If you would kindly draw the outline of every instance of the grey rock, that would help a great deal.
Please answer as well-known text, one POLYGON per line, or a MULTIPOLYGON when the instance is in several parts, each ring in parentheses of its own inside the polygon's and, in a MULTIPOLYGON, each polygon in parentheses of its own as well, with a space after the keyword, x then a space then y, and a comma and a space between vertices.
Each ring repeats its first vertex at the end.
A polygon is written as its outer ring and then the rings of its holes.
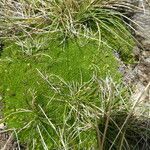
MULTIPOLYGON (((132 18, 132 21, 136 23, 132 25, 135 29, 135 31, 134 35, 137 40, 138 41, 137 46, 134 47, 133 51, 137 61, 138 61, 137 65, 132 68, 132 70, 127 74, 131 74, 132 74, 133 78, 131 78, 131 75, 130 75, 130 79, 135 86, 136 87, 135 92, 133 95, 135 101, 136 100, 137 100, 139 93, 141 93, 143 91, 150 81, 150 8, 146 2, 146 1, 142 0, 144 1, 139 0, 139 7, 140 9, 136 12, 132 18)), ((146 95, 146 99, 148 96, 148 100, 150 97, 148 93, 146 95)))

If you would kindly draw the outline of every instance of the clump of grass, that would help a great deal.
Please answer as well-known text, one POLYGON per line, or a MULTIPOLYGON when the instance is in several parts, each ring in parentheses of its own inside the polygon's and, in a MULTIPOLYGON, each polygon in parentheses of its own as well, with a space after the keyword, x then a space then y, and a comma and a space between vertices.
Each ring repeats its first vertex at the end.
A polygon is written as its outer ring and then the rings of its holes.
POLYGON ((5 120, 8 124, 8 128, 15 128, 17 135, 21 143, 26 143, 26 147, 36 149, 84 149, 82 148, 91 149, 140 149, 149 147, 149 142, 150 136, 148 128, 149 126, 149 120, 140 117, 134 114, 133 106, 130 100, 130 94, 128 90, 124 85, 116 83, 110 78, 103 80, 99 79, 97 76, 93 75, 89 81, 83 83, 75 82, 67 82, 55 75, 50 75, 43 73, 39 70, 36 71, 42 79, 39 85, 44 90, 43 94, 38 91, 30 89, 26 92, 22 99, 22 106, 17 106, 19 103, 11 103, 11 106, 7 104, 11 101, 5 99, 7 110, 5 113, 5 120), (43 82, 44 86, 42 86, 41 82, 43 82), (133 135, 135 139, 131 139, 133 135))
POLYGON ((111 85, 106 85, 108 81, 104 82, 98 79, 94 76, 91 80, 86 83, 67 83, 62 79, 54 75, 52 75, 48 78, 49 77, 38 70, 37 71, 45 83, 45 87, 44 88, 40 82, 39 86, 45 91, 42 93, 29 89, 25 94, 22 99, 22 103, 19 102, 15 103, 16 100, 14 99, 12 104, 11 100, 5 100, 7 105, 4 107, 9 107, 7 113, 5 114, 9 127, 12 128, 18 129, 18 135, 23 142, 27 143, 28 147, 32 146, 33 142, 37 148, 37 146, 42 146, 42 144, 38 144, 42 138, 43 146, 45 145, 51 149, 55 148, 60 149, 67 147, 69 147, 65 149, 77 149, 79 144, 80 148, 85 147, 97 147, 96 137, 96 130, 99 134, 99 129, 98 125, 104 122, 103 117, 108 115, 107 113, 110 111, 119 111, 119 106, 123 107, 122 106, 124 102, 128 109, 127 102, 117 100, 121 97, 120 93, 115 93, 114 89, 119 87, 112 84, 113 88, 109 87, 111 85), (107 102, 106 100, 107 96, 109 96, 107 102), (58 78, 57 82, 54 78, 58 78), (118 99, 115 95, 119 95, 118 99), (89 145, 85 145, 90 141, 89 145), (114 97, 115 96, 115 99, 109 99, 114 97), (33 139, 33 141, 30 140, 33 139))
MULTIPOLYGON (((49 38, 56 39, 61 37, 61 43, 65 42, 69 38, 79 38, 89 39, 93 41, 97 41, 98 45, 104 44, 113 49, 119 52, 124 61, 128 62, 127 56, 129 59, 131 56, 131 51, 133 44, 132 36, 130 34, 120 18, 122 18, 123 15, 114 9, 109 9, 112 5, 112 8, 118 4, 118 2, 110 0, 106 1, 98 1, 94 0, 78 1, 74 0, 64 1, 54 1, 49 2, 41 1, 24 1, 26 2, 18 1, 11 1, 13 2, 2 1, 2 7, 1 11, 2 15, 1 20, 3 32, 2 31, 3 38, 8 37, 12 40, 19 41, 19 43, 23 41, 25 37, 30 38, 30 41, 34 39, 35 35, 43 35, 48 34, 49 38), (107 40, 110 39, 110 41, 107 40)), ((37 44, 36 48, 39 46, 37 44)))

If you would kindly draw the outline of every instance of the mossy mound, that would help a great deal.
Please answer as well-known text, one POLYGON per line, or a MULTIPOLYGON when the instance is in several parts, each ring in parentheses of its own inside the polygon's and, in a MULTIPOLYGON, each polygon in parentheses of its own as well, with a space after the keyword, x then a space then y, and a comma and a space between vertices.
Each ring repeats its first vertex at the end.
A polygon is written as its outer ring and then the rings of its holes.
MULTIPOLYGON (((95 115, 97 114, 92 111, 96 108, 103 108, 103 102, 100 96, 102 92, 98 84, 100 80, 110 76, 115 82, 119 82, 122 78, 122 74, 118 70, 119 65, 117 60, 114 55, 114 51, 117 51, 125 62, 129 62, 131 59, 131 53, 133 42, 131 36, 124 25, 120 26, 121 21, 117 19, 113 23, 102 17, 104 24, 100 31, 96 31, 95 24, 91 24, 91 28, 86 30, 93 30, 91 37, 85 37, 81 30, 81 36, 76 37, 71 34, 69 38, 65 36, 65 42, 60 38, 63 33, 57 33, 61 35, 50 35, 50 34, 42 36, 38 35, 32 35, 32 38, 19 39, 19 41, 7 42, 5 44, 5 48, 1 54, 0 69, 0 87, 5 107, 4 108, 5 121, 9 128, 15 128, 18 136, 22 143, 26 143, 29 148, 35 144, 36 149, 42 149, 43 144, 40 143, 42 138, 50 150, 57 147, 62 144, 61 137, 58 133, 59 130, 66 130, 65 138, 71 134, 73 135, 71 138, 69 145, 77 149, 79 141, 82 141, 79 146, 81 149, 87 147, 96 147, 96 137, 95 129, 91 128, 84 131, 80 135, 73 129, 75 124, 76 129, 79 123, 82 127, 83 122, 89 121, 94 123, 96 118, 92 117, 89 117, 87 112, 85 113, 86 108, 95 115), (120 28, 116 28, 117 22, 120 28), (64 125, 66 129, 62 129, 64 125), (99 35, 98 32, 102 32, 99 35), (66 123, 64 122, 68 119, 66 123)), ((112 102, 119 103, 117 98, 116 99, 112 102)), ((23 36, 20 32, 19 36, 23 36)))
MULTIPOLYGON (((66 103, 63 103, 56 100, 51 105, 47 107, 47 105, 52 97, 60 99, 60 95, 56 93, 56 97, 54 96, 56 92, 62 89, 61 94, 68 99, 67 92, 69 96, 69 89, 62 84, 58 78, 62 79, 68 84, 84 84, 90 80, 96 74, 102 78, 105 78, 106 76, 111 74, 116 81, 121 79, 121 75, 118 71, 118 64, 116 58, 115 58, 111 49, 107 48, 103 45, 100 48, 95 42, 89 42, 82 46, 78 41, 74 40, 75 41, 69 41, 65 46, 57 44, 57 42, 50 42, 46 50, 42 50, 32 55, 28 55, 14 51, 19 49, 19 47, 15 45, 5 48, 1 58, 3 61, 0 62, 1 68, 1 87, 3 95, 5 105, 4 112, 6 117, 8 117, 7 123, 9 128, 13 128, 20 129, 22 128, 31 121, 36 122, 30 127, 33 129, 24 131, 26 132, 21 132, 23 136, 23 141, 27 141, 29 134, 31 139, 34 134, 30 136, 30 132, 35 128, 39 121, 39 116, 42 117, 41 112, 38 107, 39 104, 47 113, 52 114, 48 116, 57 124, 61 124, 63 120, 62 120, 66 103), (10 115, 9 117, 6 115, 10 115)), ((87 99, 87 102, 98 103, 98 96, 95 100, 93 96, 93 98, 87 99)), ((90 87, 94 90, 96 88, 90 87)), ((86 101, 85 97, 83 101, 86 101)))

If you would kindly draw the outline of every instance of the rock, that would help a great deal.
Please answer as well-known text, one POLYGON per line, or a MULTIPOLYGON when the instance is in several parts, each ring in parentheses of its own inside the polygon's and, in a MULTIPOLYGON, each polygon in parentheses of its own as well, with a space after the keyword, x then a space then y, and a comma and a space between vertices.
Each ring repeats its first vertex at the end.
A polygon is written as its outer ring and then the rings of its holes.
MULTIPOLYGON (((150 64, 150 57, 145 59, 145 63, 150 64)), ((150 69, 150 66, 149 67, 150 69)))
MULTIPOLYGON (((134 23, 133 26, 135 28, 135 32, 134 35, 137 40, 138 41, 137 46, 135 46, 133 51, 136 59, 139 62, 134 67, 130 73, 131 74, 135 77, 133 79, 132 77, 132 82, 135 86, 135 91, 132 97, 132 99, 137 100, 139 96, 138 96, 146 87, 150 81, 150 8, 146 2, 145 1, 141 1, 139 0, 139 7, 140 9, 136 12, 132 18, 134 23)), ((142 99, 150 99, 150 97, 149 93, 148 93, 144 95, 142 99)))

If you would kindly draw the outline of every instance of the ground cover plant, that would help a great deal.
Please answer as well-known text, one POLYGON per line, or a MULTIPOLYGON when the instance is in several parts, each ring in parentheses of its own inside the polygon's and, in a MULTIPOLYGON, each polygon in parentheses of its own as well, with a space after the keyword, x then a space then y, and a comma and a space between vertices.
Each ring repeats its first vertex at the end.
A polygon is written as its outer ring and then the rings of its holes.
POLYGON ((149 139, 148 124, 143 125, 143 119, 135 117, 134 112, 134 106, 130 100, 130 90, 121 82, 122 75, 118 68, 119 64, 115 56, 116 52, 125 63, 131 63, 132 59, 132 49, 134 45, 133 38, 122 20, 122 14, 110 8, 115 1, 77 1, 73 0, 61 1, 23 1, 1 1, 1 20, 0 18, 2 33, 2 39, 4 46, 0 59, 0 91, 3 98, 4 108, 4 119, 9 129, 15 131, 18 147, 23 143, 27 149, 66 149, 64 150, 74 149, 141 149, 141 142, 146 144, 142 147, 148 148, 149 139), (137 137, 131 141, 131 133, 137 137))

